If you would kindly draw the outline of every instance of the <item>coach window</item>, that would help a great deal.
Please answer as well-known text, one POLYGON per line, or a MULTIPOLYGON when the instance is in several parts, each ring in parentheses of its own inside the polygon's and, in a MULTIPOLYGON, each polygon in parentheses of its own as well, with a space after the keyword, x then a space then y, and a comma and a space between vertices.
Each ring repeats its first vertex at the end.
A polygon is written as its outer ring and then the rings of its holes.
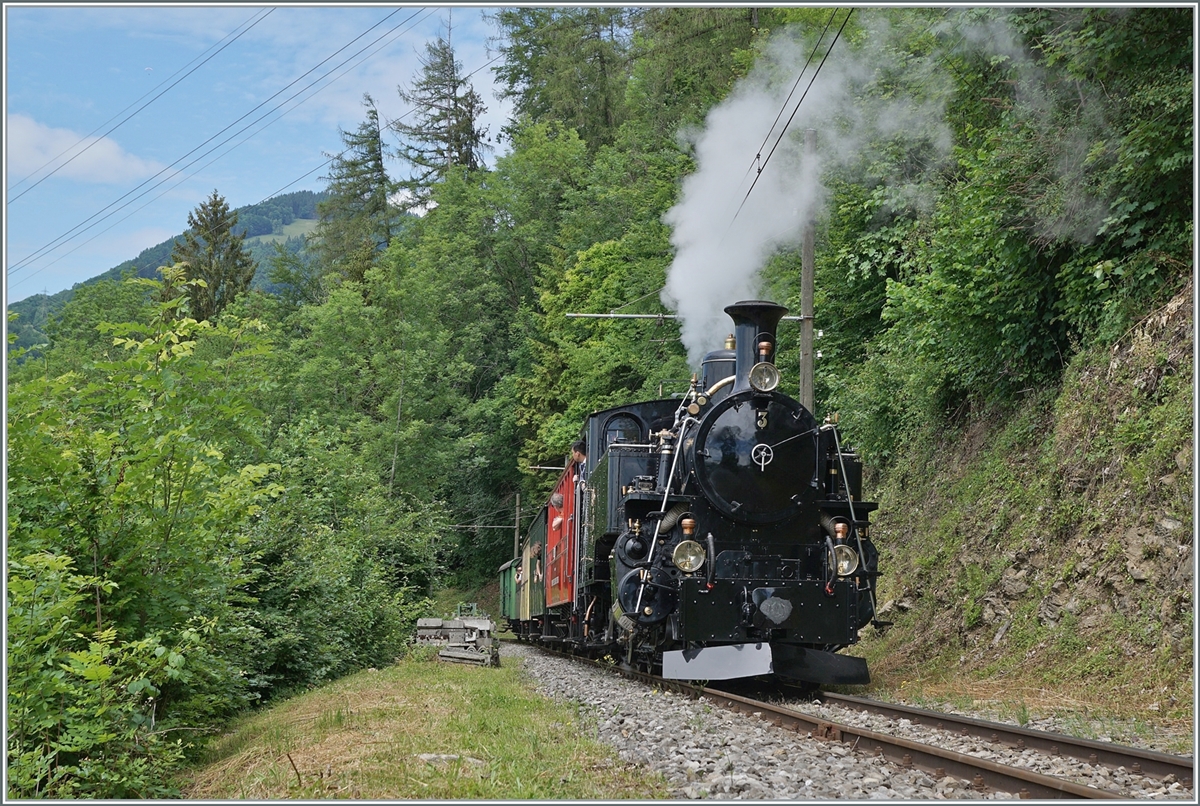
POLYGON ((638 443, 641 439, 641 425, 636 419, 628 415, 617 415, 610 419, 605 428, 603 449, 605 453, 613 442, 638 443))

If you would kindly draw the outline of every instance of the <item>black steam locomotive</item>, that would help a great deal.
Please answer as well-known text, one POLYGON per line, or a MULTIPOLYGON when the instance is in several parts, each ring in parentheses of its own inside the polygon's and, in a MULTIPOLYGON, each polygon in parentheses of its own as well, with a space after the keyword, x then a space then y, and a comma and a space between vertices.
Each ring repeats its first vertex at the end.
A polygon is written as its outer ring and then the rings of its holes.
POLYGON ((874 619, 878 554, 869 537, 868 516, 878 505, 861 500, 861 463, 855 454, 843 449, 834 423, 819 423, 800 403, 776 390, 781 376, 775 364, 777 326, 787 309, 771 302, 744 301, 725 308, 735 324, 734 337, 703 360, 703 379, 694 379, 685 399, 652 400, 593 413, 585 423, 587 461, 571 462, 519 546, 518 555, 501 567, 502 615, 519 637, 614 659, 673 679, 712 680, 768 675, 814 684, 862 684, 870 681, 864 660, 834 653, 858 640, 858 631, 874 619))

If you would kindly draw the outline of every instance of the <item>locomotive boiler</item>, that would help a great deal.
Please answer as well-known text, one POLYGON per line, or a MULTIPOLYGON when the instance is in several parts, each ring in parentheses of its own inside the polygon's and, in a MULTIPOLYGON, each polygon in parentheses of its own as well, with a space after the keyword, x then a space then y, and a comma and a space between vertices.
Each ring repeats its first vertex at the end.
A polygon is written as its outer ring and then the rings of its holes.
POLYGON ((500 569, 503 617, 518 637, 592 655, 608 655, 628 666, 658 672, 671 679, 712 680, 768 675, 809 684, 862 684, 870 681, 865 660, 835 653, 858 640, 859 630, 874 620, 878 554, 869 536, 869 516, 877 505, 862 500, 862 466, 856 454, 841 445, 836 422, 819 423, 803 405, 777 389, 781 375, 775 364, 777 327, 787 308, 756 299, 727 306, 735 328, 724 349, 709 353, 683 399, 652 400, 595 412, 584 423, 587 461, 570 463, 520 545, 518 555, 500 569))

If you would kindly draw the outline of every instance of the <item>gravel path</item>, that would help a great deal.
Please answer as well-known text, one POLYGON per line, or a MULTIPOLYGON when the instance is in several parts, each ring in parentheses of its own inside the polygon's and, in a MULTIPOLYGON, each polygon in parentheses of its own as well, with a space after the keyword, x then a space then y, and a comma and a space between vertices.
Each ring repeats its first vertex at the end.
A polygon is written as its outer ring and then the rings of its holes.
MULTIPOLYGON (((582 722, 599 740, 615 747, 622 760, 647 766, 667 778, 674 798, 763 799, 1014 799, 1011 793, 977 792, 967 782, 948 776, 938 780, 919 770, 902 768, 878 758, 853 751, 847 745, 810 739, 749 716, 738 715, 674 693, 655 690, 607 672, 564 659, 547 656, 526 645, 505 642, 502 651, 505 663, 520 663, 541 692, 556 700, 579 702, 582 722)), ((1125 793, 1130 797, 1191 799, 1191 793, 1177 783, 1160 783, 1141 778, 1131 789, 1126 774, 1081 764, 1069 770, 1071 780, 1125 793)), ((893 733, 874 717, 840 709, 835 721, 893 733)), ((981 742, 948 734, 947 747, 967 753, 981 742)), ((981 749, 993 760, 1008 762, 1003 752, 989 746, 981 749)), ((1013 750, 1010 758, 1017 758, 1023 752, 1013 750)))

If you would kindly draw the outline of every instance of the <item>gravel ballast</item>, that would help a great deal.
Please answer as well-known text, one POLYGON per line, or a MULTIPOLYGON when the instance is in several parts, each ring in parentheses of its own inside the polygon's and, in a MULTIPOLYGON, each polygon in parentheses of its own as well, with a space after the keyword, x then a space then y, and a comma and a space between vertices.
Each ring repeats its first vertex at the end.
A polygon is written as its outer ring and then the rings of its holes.
MULTIPOLYGON (((649 687, 604 670, 545 654, 527 645, 507 643, 502 648, 503 663, 520 663, 542 693, 558 701, 578 702, 582 727, 616 749, 621 759, 660 773, 669 783, 672 798, 767 799, 1012 799, 1012 793, 975 791, 968 782, 949 776, 937 779, 922 770, 902 768, 880 758, 855 751, 843 743, 821 741, 783 729, 749 715, 733 714, 704 701, 649 687)), ((980 747, 980 740, 947 735, 937 744, 960 752, 982 755, 1001 763, 1021 762, 1042 772, 1137 798, 1191 799, 1191 792, 1177 782, 1162 782, 1090 765, 1064 762, 1062 770, 1048 767, 1025 751, 980 747)), ((931 742, 928 732, 916 726, 888 725, 877 717, 846 709, 827 714, 834 721, 931 742)))

